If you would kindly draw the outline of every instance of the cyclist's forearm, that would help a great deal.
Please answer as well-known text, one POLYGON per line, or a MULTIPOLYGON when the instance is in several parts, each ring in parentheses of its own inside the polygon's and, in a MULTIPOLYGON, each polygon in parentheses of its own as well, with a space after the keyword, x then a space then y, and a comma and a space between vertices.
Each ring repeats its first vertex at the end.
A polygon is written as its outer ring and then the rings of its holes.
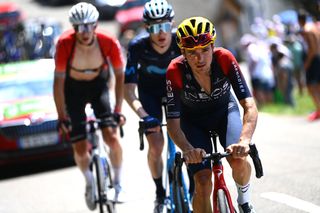
POLYGON ((68 116, 67 115, 65 108, 65 103, 64 86, 64 81, 61 79, 56 79, 55 77, 54 83, 53 94, 56 107, 56 108, 58 115, 58 119, 64 119, 68 116))
POLYGON ((242 106, 244 110, 243 117, 243 124, 242 131, 240 137, 240 142, 249 143, 250 143, 256 127, 258 116, 258 111, 255 103, 253 99, 254 98, 247 98, 245 99, 240 101, 240 103, 242 106))
POLYGON ((179 148, 184 152, 190 150, 191 150, 194 148, 188 141, 185 136, 183 132, 180 128, 180 122, 175 119, 168 119, 167 122, 167 129, 170 137, 179 148))
POLYGON ((135 90, 136 92, 136 84, 135 84, 129 83, 131 84, 125 84, 124 93, 124 97, 127 102, 134 112, 141 118, 148 116, 148 115, 143 108, 141 103, 136 95, 135 90))
POLYGON ((124 74, 122 68, 120 69, 115 70, 115 80, 116 78, 115 87, 115 97, 116 101, 115 106, 115 111, 117 111, 121 112, 121 109, 124 96, 124 74))

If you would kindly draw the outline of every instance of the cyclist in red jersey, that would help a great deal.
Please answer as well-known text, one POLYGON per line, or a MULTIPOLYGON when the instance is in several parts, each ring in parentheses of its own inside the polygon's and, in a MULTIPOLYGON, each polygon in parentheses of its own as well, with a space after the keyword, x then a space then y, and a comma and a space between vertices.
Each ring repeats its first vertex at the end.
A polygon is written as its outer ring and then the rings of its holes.
POLYGON ((185 20, 178 26, 177 35, 177 42, 183 55, 172 60, 166 74, 167 80, 168 118, 167 123, 170 136, 176 144, 183 151, 183 155, 188 165, 188 169, 192 171, 195 183, 195 189, 193 199, 193 206, 194 212, 212 212, 210 197, 212 190, 212 175, 210 162, 202 161, 202 156, 213 151, 209 131, 218 132, 220 144, 232 155, 227 159, 232 169, 232 174, 238 190, 238 202, 240 212, 251 213, 255 212, 250 200, 250 186, 251 166, 247 159, 250 143, 256 126, 258 114, 256 105, 237 62, 232 53, 223 48, 215 47, 216 32, 213 24, 204 17, 192 17, 185 20), (242 122, 237 102, 231 92, 231 86, 244 111, 242 122))
POLYGON ((124 125, 125 119, 121 112, 123 97, 124 67, 124 60, 121 51, 120 45, 117 39, 98 29, 97 24, 99 13, 93 5, 88 3, 78 3, 71 8, 69 12, 69 20, 74 28, 65 32, 60 37, 56 46, 55 63, 54 92, 54 98, 58 114, 59 126, 60 131, 69 134, 73 149, 75 162, 85 176, 86 184, 86 188, 85 197, 88 208, 92 210, 96 207, 93 175, 89 168, 90 158, 85 127, 86 117, 85 108, 88 103, 91 104, 93 110, 96 117, 107 121, 100 124, 103 138, 110 149, 110 159, 113 167, 115 188, 116 190, 115 201, 121 202, 121 193, 120 177, 122 162, 122 150, 119 140, 119 135, 117 125, 124 125), (115 79, 115 107, 111 106, 108 85, 111 65, 113 67, 115 79))

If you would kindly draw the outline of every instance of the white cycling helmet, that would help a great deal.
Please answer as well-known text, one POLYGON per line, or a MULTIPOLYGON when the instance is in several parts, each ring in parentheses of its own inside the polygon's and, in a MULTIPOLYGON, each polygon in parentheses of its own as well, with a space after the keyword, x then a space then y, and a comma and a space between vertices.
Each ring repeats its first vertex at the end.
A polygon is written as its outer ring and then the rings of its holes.
POLYGON ((69 21, 74 25, 84 24, 93 23, 97 22, 97 21, 99 17, 99 13, 96 8, 96 7, 89 3, 82 2, 75 5, 70 9, 69 14, 69 21))
POLYGON ((143 14, 143 20, 145 23, 149 23, 153 21, 163 20, 167 20, 171 21, 175 15, 172 6, 165 0, 151 0, 145 4, 143 14))

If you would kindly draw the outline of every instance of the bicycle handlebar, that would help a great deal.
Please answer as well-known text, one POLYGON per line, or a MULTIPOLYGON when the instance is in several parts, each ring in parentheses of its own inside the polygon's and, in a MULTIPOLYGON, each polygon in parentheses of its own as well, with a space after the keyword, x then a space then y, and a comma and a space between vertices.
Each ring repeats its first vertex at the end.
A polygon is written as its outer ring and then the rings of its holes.
MULTIPOLYGON (((115 125, 113 121, 114 120, 108 119, 100 119, 94 118, 96 119, 89 119, 88 121, 84 122, 86 125, 89 125, 89 132, 93 133, 94 132, 96 131, 97 127, 96 128, 95 124, 99 125, 101 123, 106 123, 107 126, 111 126, 114 127, 115 125)), ((120 135, 122 139, 124 135, 124 131, 122 126, 119 126, 120 131, 120 135)))
MULTIPOLYGON (((256 176, 257 178, 261 178, 264 174, 262 164, 259 156, 258 151, 254 143, 249 145, 250 149, 249 154, 253 161, 254 167, 256 172, 256 176)), ((203 160, 207 159, 210 160, 217 161, 221 159, 230 155, 231 155, 230 153, 226 152, 219 152, 215 153, 210 153, 203 157, 203 160)), ((177 152, 175 156, 175 164, 179 165, 177 166, 182 166, 183 162, 185 162, 185 159, 180 155, 182 155, 181 152, 177 152)))
MULTIPOLYGON (((145 126, 143 121, 139 121, 139 126, 138 130, 139 134, 139 139, 140 143, 139 150, 141 150, 141 152, 144 148, 144 139, 143 134, 146 133, 151 133, 151 132, 147 130, 145 126)), ((166 126, 168 124, 160 124, 160 127, 166 126)))

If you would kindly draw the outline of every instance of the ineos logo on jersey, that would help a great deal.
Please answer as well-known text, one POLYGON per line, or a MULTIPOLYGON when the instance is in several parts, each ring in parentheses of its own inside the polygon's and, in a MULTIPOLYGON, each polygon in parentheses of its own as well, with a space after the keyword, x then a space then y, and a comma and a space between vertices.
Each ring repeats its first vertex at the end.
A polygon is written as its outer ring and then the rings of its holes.
POLYGON ((211 97, 213 97, 213 99, 217 99, 222 96, 229 92, 230 85, 226 80, 223 85, 221 87, 214 89, 215 90, 211 93, 211 97))
POLYGON ((172 87, 172 85, 170 80, 167 80, 166 82, 167 98, 167 105, 171 105, 169 104, 173 102, 173 98, 174 96, 172 90, 173 92, 172 87))

